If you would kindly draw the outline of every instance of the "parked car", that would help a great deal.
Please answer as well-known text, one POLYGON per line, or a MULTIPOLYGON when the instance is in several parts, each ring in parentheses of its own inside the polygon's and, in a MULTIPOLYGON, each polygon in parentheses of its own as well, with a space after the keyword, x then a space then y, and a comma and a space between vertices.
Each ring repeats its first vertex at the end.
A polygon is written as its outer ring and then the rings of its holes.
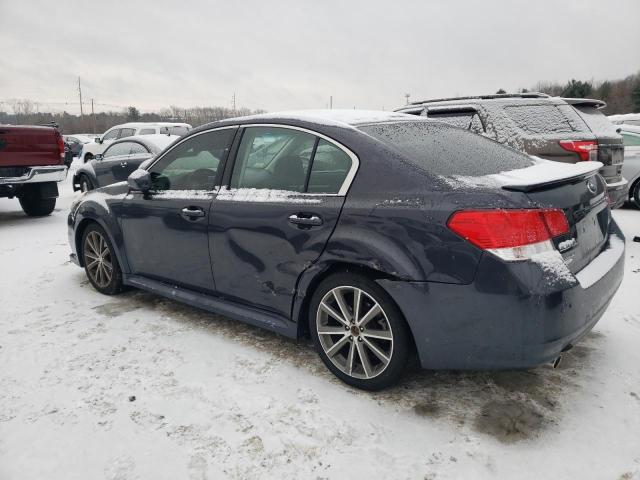
POLYGON ((67 170, 65 163, 65 149, 63 139, 56 127, 0 125, 0 197, 18 199, 23 210, 28 216, 42 216, 50 214, 54 210, 58 194, 57 182, 64 180, 67 170))
POLYGON ((628 180, 630 186, 629 191, 629 200, 633 202, 636 207, 640 208, 640 126, 624 124, 619 125, 621 135, 622 135, 625 147, 625 158, 622 171, 624 178, 628 180))
POLYGON ((80 134, 74 135, 63 135, 63 139, 68 146, 74 157, 79 155, 82 149, 83 145, 92 141, 96 138, 95 135, 92 137, 80 134))
POLYGON ((191 125, 184 123, 158 122, 154 123, 134 122, 115 126, 106 131, 103 135, 95 138, 94 141, 84 144, 79 155, 85 163, 91 160, 98 154, 103 153, 109 144, 119 139, 136 135, 153 135, 157 134, 174 135, 182 136, 192 129, 191 125))
POLYGON ((395 112, 328 111, 259 115, 209 124, 192 131, 124 181, 81 196, 71 207, 68 222, 72 261, 84 268, 94 289, 108 295, 119 293, 126 284, 294 337, 311 336, 325 365, 340 379, 356 387, 375 391, 398 380, 412 351, 416 351, 424 369, 526 368, 555 360, 589 331, 600 318, 621 283, 624 265, 624 238, 611 215, 598 162, 584 162, 577 166, 534 159, 483 137, 444 123, 395 112), (279 146, 260 156, 251 154, 278 141, 279 146))
POLYGON ((96 155, 94 159, 78 168, 71 179, 74 191, 80 190, 84 192, 122 181, 126 180, 131 173, 140 167, 142 163, 156 155, 180 137, 176 135, 164 135, 157 134, 150 135, 126 137, 115 141, 108 146, 103 154, 96 155))
POLYGON ((622 114, 612 115, 608 116, 609 120, 616 125, 621 125, 623 124, 635 126, 640 126, 640 113, 629 113, 627 114, 622 114))
POLYGON ((627 198, 628 184, 621 174, 624 157, 622 139, 612 124, 600 111, 606 104, 600 100, 551 97, 540 93, 522 93, 441 99, 416 102, 396 110, 447 122, 493 139, 509 146, 544 159, 568 163, 592 160, 600 161, 603 165, 600 173, 605 178, 612 209, 620 206, 627 198))

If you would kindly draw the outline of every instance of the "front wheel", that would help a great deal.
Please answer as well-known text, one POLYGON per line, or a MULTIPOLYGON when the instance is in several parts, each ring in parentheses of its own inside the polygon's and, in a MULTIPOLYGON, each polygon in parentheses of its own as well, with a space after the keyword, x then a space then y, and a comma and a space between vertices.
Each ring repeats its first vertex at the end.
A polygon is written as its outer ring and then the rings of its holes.
POLYGON ((34 217, 42 216, 46 216, 52 213, 56 204, 56 198, 41 198, 37 196, 26 196, 18 198, 22 208, 26 215, 34 217))
POLYGON ((410 353, 410 340, 408 328, 400 311, 388 294, 377 284, 365 276, 348 273, 340 273, 327 278, 319 286, 313 295, 310 308, 309 323, 311 335, 321 358, 329 370, 347 384, 361 389, 374 391, 388 387, 399 380, 405 368, 410 353))
POLYGON ((83 232, 82 249, 82 256, 86 274, 89 280, 95 289, 101 293, 108 295, 113 295, 123 291, 122 273, 117 260, 114 249, 104 229, 97 224, 92 224, 83 232))

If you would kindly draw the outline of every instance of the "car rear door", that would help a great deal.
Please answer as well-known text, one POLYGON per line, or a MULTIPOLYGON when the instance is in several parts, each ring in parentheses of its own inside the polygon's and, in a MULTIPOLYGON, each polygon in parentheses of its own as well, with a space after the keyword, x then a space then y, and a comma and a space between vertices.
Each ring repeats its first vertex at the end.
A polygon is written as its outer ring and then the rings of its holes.
POLYGON ((358 166, 358 157, 334 141, 316 133, 293 127, 279 126, 249 126, 244 128, 228 185, 222 189, 214 201, 209 222, 210 234, 210 247, 217 293, 239 302, 269 310, 289 319, 299 275, 320 256, 338 220, 348 184, 358 166))
POLYGON ((216 194, 222 169, 237 127, 229 127, 220 129, 205 131, 189 137, 165 152, 149 169, 153 185, 150 192, 130 192, 123 201, 121 221, 125 250, 132 273, 207 293, 215 290, 210 259, 208 238, 210 206, 216 194))

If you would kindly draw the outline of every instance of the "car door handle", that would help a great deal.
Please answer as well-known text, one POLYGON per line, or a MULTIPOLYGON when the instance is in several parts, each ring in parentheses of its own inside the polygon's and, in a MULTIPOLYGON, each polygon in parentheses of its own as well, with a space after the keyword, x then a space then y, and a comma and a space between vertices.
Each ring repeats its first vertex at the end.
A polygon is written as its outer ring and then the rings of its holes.
POLYGON ((128 165, 127 161, 121 161, 120 164, 121 167, 126 167, 128 165))
POLYGON ((205 212, 203 209, 196 207, 186 207, 181 210, 182 214, 182 216, 187 217, 191 219, 200 218, 205 216, 205 212))
POLYGON ((323 224, 322 218, 316 215, 303 216, 296 214, 292 214, 294 215, 289 216, 289 222, 293 224, 299 225, 312 226, 319 226, 323 224))

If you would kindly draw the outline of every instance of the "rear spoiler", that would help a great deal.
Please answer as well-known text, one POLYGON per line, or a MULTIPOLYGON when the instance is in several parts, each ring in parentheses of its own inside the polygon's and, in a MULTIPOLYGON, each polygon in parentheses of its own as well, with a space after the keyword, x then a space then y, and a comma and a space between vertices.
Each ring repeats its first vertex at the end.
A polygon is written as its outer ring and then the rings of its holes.
POLYGON ((502 183, 501 188, 510 191, 529 192, 548 188, 554 186, 564 184, 576 183, 596 174, 603 165, 599 162, 589 161, 581 162, 577 164, 565 164, 558 162, 545 161, 528 168, 510 171, 490 176, 502 183), (559 168, 553 168, 556 164, 559 168))
POLYGON ((561 98, 569 104, 575 106, 590 106, 599 109, 605 108, 607 105, 605 101, 595 99, 579 98, 561 98))

